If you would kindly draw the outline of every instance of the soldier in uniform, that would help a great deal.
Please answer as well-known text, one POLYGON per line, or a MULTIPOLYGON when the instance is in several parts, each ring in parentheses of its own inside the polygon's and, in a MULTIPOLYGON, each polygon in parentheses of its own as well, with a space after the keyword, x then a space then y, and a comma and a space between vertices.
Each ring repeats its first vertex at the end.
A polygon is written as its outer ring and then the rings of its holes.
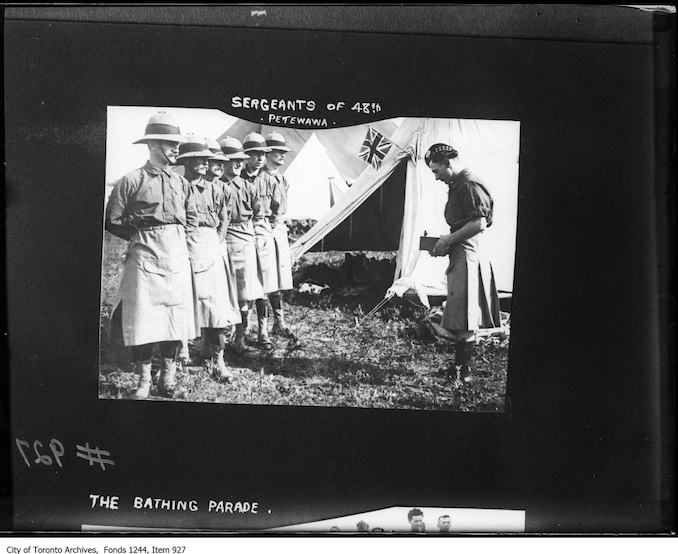
MULTIPOLYGON (((227 231, 230 222, 232 210, 232 199, 233 197, 231 187, 226 184, 223 179, 224 173, 224 164, 229 161, 229 158, 223 154, 221 147, 217 141, 213 139, 208 139, 207 144, 209 149, 212 153, 212 157, 208 161, 208 170, 205 178, 210 181, 223 192, 225 209, 220 211, 220 222, 218 230, 223 258, 225 263, 229 286, 228 291, 228 301, 235 309, 239 311, 239 305, 236 274, 227 243, 226 238, 227 231)), ((232 334, 232 329, 230 329, 228 334, 229 338, 232 334)))
POLYGON ((459 159, 457 150, 446 144, 439 143, 431 146, 425 155, 425 161, 437 180, 445 182, 449 188, 448 199, 445 209, 445 219, 450 228, 450 234, 441 236, 431 253, 434 257, 448 255, 450 262, 446 272, 448 293, 441 326, 453 333, 455 345, 455 359, 453 368, 449 372, 456 381, 470 382, 472 378, 472 363, 477 331, 481 328, 497 328, 501 326, 498 295, 491 264, 484 254, 482 246, 483 231, 492 224, 493 200, 485 185, 469 171, 465 164, 459 159))
POLYGON ((253 186, 241 177, 244 162, 250 158, 244 151, 241 142, 232 137, 226 137, 219 142, 223 153, 229 160, 224 163, 224 181, 231 191, 231 214, 226 233, 226 242, 236 275, 237 293, 241 315, 241 322, 236 325, 234 344, 235 350, 241 354, 249 350, 245 342, 245 334, 247 327, 249 313, 255 300, 265 297, 265 293, 258 274, 253 217, 260 209, 256 192, 253 186))
POLYGON ((149 119, 143 136, 134 144, 147 144, 150 159, 144 166, 124 176, 115 184, 106 209, 105 229, 116 236, 129 241, 128 249, 119 292, 118 308, 122 310, 122 332, 124 344, 130 348, 139 378, 135 399, 147 398, 150 394, 153 344, 159 343, 162 360, 162 368, 158 384, 159 393, 172 398, 176 385, 176 361, 180 342, 195 335, 190 261, 186 240, 186 231, 197 227, 197 213, 191 187, 184 178, 168 169, 176 160, 179 143, 182 139, 179 127, 173 118, 162 111, 149 119))
MULTIPOLYGON (((225 264, 228 281, 228 301, 238 312, 237 290, 235 274, 225 240, 225 234, 230 217, 230 211, 231 193, 230 189, 221 179, 224 173, 224 163, 229 160, 223 153, 219 144, 216 139, 206 139, 207 146, 211 153, 208 163, 207 171, 204 178, 223 192, 226 209, 220 212, 220 224, 218 230, 223 258, 225 264)), ((203 334, 200 340, 193 344, 193 349, 201 359, 206 360, 211 357, 209 345, 203 334)), ((223 337, 230 337, 233 329, 229 328, 223 337)))
MULTIPOLYGON (((253 216, 258 269, 258 277, 266 294, 278 291, 278 282, 275 243, 269 219, 271 214, 272 183, 262 170, 266 159, 266 154, 270 151, 263 136, 257 133, 250 133, 243 140, 244 152, 249 155, 241 176, 252 185, 258 197, 258 209, 253 216)), ((265 296, 255 301, 257 314, 258 330, 258 345, 267 350, 273 349, 273 345, 268 335, 268 325, 269 299, 265 296)))
POLYGON ((187 231, 187 239, 192 268, 196 329, 202 330, 204 343, 210 353, 205 365, 216 380, 230 382, 234 379, 232 372, 226 367, 224 359, 224 329, 239 322, 240 316, 237 304, 231 302, 229 295, 229 282, 218 232, 224 213, 228 208, 222 187, 217 182, 205 180, 208 167, 208 161, 213 155, 204 139, 195 135, 189 135, 186 141, 179 146, 178 160, 184 167, 185 177, 191 185, 198 216, 198 226, 187 231))
POLYGON ((208 160, 208 166, 205 179, 209 181, 221 180, 224 173, 224 163, 230 160, 226 157, 223 153, 219 144, 216 139, 206 139, 207 146, 211 153, 211 156, 208 160))
POLYGON ((271 191, 270 214, 269 219, 275 246, 276 290, 269 294, 270 303, 272 307, 274 316, 273 334, 293 339, 294 335, 285 322, 282 295, 283 290, 293 289, 291 253, 290 255, 287 225, 285 221, 288 205, 288 196, 289 184, 280 171, 285 162, 286 153, 291 150, 286 144, 285 138, 275 131, 266 136, 266 145, 270 148, 270 152, 266 154, 266 160, 263 173, 269 183, 269 187, 271 191))

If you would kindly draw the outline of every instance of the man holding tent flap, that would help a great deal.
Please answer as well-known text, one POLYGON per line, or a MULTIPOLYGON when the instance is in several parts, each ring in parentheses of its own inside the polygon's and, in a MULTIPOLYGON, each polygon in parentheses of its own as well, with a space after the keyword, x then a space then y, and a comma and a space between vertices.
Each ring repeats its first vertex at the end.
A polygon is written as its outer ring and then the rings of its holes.
POLYGON ((107 231, 129 242, 119 293, 119 302, 116 308, 121 308, 123 343, 130 348, 140 381, 134 398, 141 399, 149 397, 151 386, 152 345, 159 343, 162 360, 162 370, 157 388, 161 394, 172 397, 174 393, 177 354, 181 342, 195 335, 191 273, 185 230, 197 227, 197 214, 192 189, 187 181, 168 167, 176 162, 179 144, 182 139, 179 127, 172 117, 162 111, 148 119, 144 136, 134 144, 147 144, 150 160, 142 167, 124 176, 115 184, 106 209, 105 227, 107 231))
POLYGON ((445 219, 450 228, 450 234, 441 236, 431 252, 433 256, 449 256, 450 263, 447 269, 447 300, 443 315, 442 326, 453 334, 455 343, 455 363, 450 372, 455 380, 471 382, 472 364, 477 329, 482 328, 496 328, 501 326, 498 295, 490 262, 483 254, 481 240, 483 231, 492 224, 493 200, 483 183, 469 171, 459 158, 456 150, 447 144, 437 143, 430 147, 425 156, 425 161, 437 179, 446 183, 449 187, 448 198, 445 208, 445 219))

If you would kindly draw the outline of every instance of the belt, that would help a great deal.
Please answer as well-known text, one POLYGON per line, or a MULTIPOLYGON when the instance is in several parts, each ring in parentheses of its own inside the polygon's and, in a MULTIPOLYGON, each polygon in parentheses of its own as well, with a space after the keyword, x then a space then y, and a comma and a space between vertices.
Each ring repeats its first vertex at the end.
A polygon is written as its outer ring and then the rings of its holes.
POLYGON ((180 223, 164 223, 166 224, 162 224, 152 225, 139 227, 135 228, 140 231, 151 230, 160 229, 171 226, 180 225, 184 225, 180 223))

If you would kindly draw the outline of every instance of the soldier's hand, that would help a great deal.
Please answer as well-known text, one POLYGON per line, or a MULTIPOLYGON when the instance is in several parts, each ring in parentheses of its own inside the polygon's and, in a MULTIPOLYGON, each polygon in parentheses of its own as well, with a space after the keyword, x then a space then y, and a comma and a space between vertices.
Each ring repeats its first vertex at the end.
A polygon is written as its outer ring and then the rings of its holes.
POLYGON ((449 242, 445 236, 439 239, 434 247, 431 252, 431 255, 435 257, 445 256, 448 252, 449 248, 449 242))

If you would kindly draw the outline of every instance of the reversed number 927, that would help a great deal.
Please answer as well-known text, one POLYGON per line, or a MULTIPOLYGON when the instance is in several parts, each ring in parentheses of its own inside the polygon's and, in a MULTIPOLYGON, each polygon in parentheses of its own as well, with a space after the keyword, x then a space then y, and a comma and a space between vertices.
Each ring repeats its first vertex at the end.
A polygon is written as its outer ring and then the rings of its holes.
POLYGON ((63 444, 58 439, 52 439, 49 444, 49 450, 51 454, 44 453, 46 448, 41 441, 37 440, 33 441, 32 449, 28 441, 16 439, 17 447, 24 461, 29 468, 32 464, 29 460, 29 455, 31 459, 34 452, 36 457, 33 461, 33 464, 42 464, 50 466, 55 462, 59 467, 63 467, 61 460, 63 458, 65 451, 63 444))

